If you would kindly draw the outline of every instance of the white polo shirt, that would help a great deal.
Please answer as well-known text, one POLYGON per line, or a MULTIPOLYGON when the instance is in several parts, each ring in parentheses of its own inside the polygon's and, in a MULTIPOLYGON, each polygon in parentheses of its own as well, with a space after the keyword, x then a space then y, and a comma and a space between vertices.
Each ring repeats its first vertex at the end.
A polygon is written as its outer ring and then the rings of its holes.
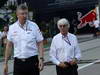
POLYGON ((26 24, 24 28, 21 28, 19 21, 15 22, 14 24, 9 27, 8 36, 7 34, 7 39, 13 43, 14 45, 14 57, 21 58, 28 58, 32 56, 38 55, 38 51, 37 42, 39 42, 43 40, 43 37, 38 26, 37 25, 37 24, 31 21, 27 20, 25 24, 26 24))
POLYGON ((55 36, 54 37, 51 44, 50 51, 50 57, 52 58, 50 58, 53 63, 57 65, 59 65, 61 61, 62 62, 68 62, 72 61, 73 58, 77 58, 79 60, 81 56, 80 48, 79 47, 76 36, 70 33, 67 33, 69 34, 65 37, 62 37, 64 36, 60 33, 55 36), (66 42, 65 40, 66 38, 66 42))

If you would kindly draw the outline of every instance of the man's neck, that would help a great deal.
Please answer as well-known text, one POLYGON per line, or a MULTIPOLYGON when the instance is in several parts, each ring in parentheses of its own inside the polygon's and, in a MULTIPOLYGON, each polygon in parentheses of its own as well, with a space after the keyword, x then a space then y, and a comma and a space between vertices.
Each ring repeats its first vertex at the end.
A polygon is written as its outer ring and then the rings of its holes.
POLYGON ((27 21, 20 21, 19 19, 19 24, 20 22, 21 26, 24 26, 26 22, 27 21))
POLYGON ((61 34, 64 36, 65 37, 69 34, 67 33, 61 34))

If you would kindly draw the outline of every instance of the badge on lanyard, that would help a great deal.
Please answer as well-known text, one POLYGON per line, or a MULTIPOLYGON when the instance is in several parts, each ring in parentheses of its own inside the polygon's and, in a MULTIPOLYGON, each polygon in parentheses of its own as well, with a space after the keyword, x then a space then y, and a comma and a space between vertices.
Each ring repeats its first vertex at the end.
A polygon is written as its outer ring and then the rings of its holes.
POLYGON ((62 37, 65 42, 70 45, 71 45, 71 43, 68 37, 69 36, 65 37, 62 37))

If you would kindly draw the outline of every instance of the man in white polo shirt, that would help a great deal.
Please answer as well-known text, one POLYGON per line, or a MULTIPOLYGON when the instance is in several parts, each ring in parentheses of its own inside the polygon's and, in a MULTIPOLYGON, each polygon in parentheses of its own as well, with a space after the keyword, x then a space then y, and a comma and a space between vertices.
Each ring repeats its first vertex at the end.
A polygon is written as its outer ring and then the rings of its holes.
POLYGON ((78 68, 77 63, 78 59, 79 61, 81 56, 80 48, 79 48, 76 36, 68 32, 70 25, 67 19, 63 18, 59 20, 58 19, 57 26, 58 24, 58 28, 60 31, 61 32, 54 36, 54 37, 51 44, 50 50, 50 54, 51 60, 56 66, 57 75, 78 75, 77 68, 78 68))
POLYGON ((18 6, 16 12, 18 20, 18 21, 14 23, 14 24, 9 27, 9 31, 7 37, 8 41, 7 43, 5 55, 4 66, 4 73, 6 74, 8 71, 8 59, 10 55, 12 46, 14 46, 14 71, 13 75, 39 75, 39 73, 43 68, 43 50, 44 52, 43 47, 43 38, 38 26, 37 25, 37 24, 31 21, 27 20, 28 12, 28 7, 26 5, 22 4, 18 6))

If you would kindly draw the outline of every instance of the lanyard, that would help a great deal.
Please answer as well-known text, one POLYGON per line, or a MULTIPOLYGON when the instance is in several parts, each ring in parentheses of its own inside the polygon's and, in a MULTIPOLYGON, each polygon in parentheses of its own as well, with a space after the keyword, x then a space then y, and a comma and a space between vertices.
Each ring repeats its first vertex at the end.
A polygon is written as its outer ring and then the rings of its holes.
POLYGON ((26 21, 25 25, 24 23, 25 27, 25 28, 21 26, 20 22, 19 25, 22 29, 27 31, 28 27, 28 21, 26 21))
POLYGON ((66 37, 62 37, 63 39, 67 44, 71 45, 70 40, 69 42, 68 35, 66 39, 66 37))

